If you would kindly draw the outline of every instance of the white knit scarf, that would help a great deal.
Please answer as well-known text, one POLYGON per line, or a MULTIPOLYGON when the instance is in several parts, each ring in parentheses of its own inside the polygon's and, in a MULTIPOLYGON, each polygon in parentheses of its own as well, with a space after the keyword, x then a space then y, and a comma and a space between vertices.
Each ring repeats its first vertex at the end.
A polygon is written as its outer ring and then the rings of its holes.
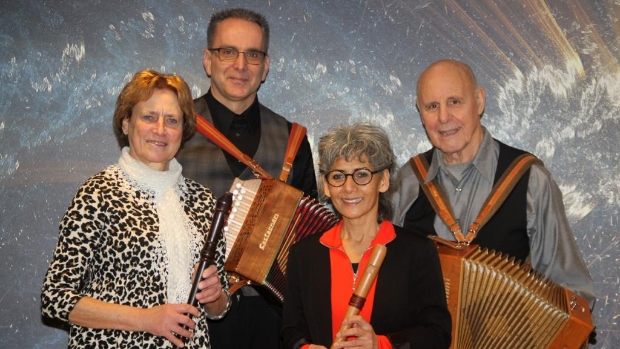
POLYGON ((182 167, 174 158, 171 160, 167 171, 160 171, 154 170, 129 155, 129 147, 124 147, 119 161, 120 167, 136 185, 137 189, 153 194, 155 207, 159 218, 159 231, 161 240, 163 244, 168 263, 167 296, 169 303, 182 303, 187 302, 191 281, 191 275, 193 268, 190 243, 191 239, 189 228, 180 200, 180 193, 175 189, 182 180, 181 173, 182 167))

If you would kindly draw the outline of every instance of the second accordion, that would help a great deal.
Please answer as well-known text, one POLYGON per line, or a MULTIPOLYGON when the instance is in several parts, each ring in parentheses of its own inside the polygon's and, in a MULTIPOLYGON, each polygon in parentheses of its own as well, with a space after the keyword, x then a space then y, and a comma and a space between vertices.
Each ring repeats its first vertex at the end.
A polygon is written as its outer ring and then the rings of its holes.
POLYGON ((589 306, 584 298, 554 283, 536 272, 527 264, 523 264, 509 257, 474 245, 455 245, 433 235, 438 250, 443 272, 448 305, 453 321, 453 335, 451 349, 499 348, 506 349, 540 349, 544 348, 575 349, 580 348, 593 329, 593 325, 589 306))
POLYGON ((273 179, 259 179, 241 180, 236 178, 229 191, 233 194, 233 202, 225 232, 226 239, 225 268, 230 274, 233 293, 240 285, 253 283, 264 287, 281 303, 284 298, 285 278, 289 247, 302 238, 317 233, 322 233, 335 225, 338 219, 327 207, 306 196, 299 190, 279 180, 273 179))

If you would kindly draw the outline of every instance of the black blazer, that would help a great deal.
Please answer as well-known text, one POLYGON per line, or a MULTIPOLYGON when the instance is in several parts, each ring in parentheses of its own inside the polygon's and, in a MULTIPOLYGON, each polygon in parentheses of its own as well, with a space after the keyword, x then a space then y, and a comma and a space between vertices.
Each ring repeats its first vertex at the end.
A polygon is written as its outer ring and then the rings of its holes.
MULTIPOLYGON (((377 335, 387 335, 395 348, 448 348, 451 341, 451 318, 446 303, 446 296, 440 264, 436 248, 430 240, 423 236, 408 231, 395 225, 396 238, 387 245, 387 253, 378 275, 373 311, 370 321, 377 335)), ((316 234, 302 240, 291 248, 287 268, 287 285, 283 310, 284 324, 282 332, 285 348, 294 348, 303 343, 319 344, 328 347, 332 344, 331 298, 329 249, 319 242, 320 234, 316 234)))

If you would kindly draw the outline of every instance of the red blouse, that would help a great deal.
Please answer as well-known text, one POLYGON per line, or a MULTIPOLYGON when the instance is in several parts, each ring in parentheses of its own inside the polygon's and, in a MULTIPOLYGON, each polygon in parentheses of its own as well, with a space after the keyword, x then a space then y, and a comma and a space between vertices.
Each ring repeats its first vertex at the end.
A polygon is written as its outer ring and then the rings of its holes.
MULTIPOLYGON (((352 268, 352 264, 344 250, 340 234, 342 222, 323 234, 320 239, 321 243, 330 249, 331 281, 332 327, 333 338, 339 330, 347 309, 351 297, 354 292, 354 282, 355 276, 352 268)), ((364 253, 359 263, 358 270, 359 275, 365 270, 373 247, 377 244, 386 244, 395 238, 395 233, 393 225, 388 221, 384 221, 381 225, 379 231, 368 248, 364 253)), ((374 299, 376 284, 376 279, 370 289, 365 302, 359 314, 365 320, 370 323, 374 299)), ((386 336, 378 335, 379 344, 379 348, 384 349, 392 348, 391 344, 386 336)))

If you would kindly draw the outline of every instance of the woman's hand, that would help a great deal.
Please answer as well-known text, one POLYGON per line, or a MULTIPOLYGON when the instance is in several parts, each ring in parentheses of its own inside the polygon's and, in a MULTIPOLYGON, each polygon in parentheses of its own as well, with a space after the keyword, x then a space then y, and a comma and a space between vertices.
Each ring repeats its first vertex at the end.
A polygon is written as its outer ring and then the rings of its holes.
MULTIPOLYGON (((149 309, 145 320, 145 324, 147 331, 155 335, 162 336, 166 338, 178 347, 183 347, 183 341, 175 335, 191 338, 193 334, 190 330, 195 329, 195 323, 187 314, 197 318, 201 316, 200 311, 189 304, 167 304, 149 309)), ((199 292, 196 295, 196 301, 207 306, 207 312, 218 314, 222 312, 226 306, 226 297, 222 297, 222 288, 215 264, 211 265, 202 272, 202 280, 198 285, 199 292)))
POLYGON ((343 325, 347 327, 347 329, 336 334, 337 338, 341 338, 342 341, 334 344, 334 348, 355 348, 378 349, 378 342, 377 337, 372 326, 360 316, 356 315, 351 317, 343 322, 343 325))
POLYGON ((200 311, 189 304, 166 304, 143 310, 145 311, 142 320, 143 326, 145 331, 155 335, 164 337, 178 347, 184 347, 183 341, 174 335, 177 334, 186 338, 191 338, 194 334, 182 326, 186 326, 189 329, 194 329, 196 323, 186 314, 189 314, 194 317, 200 317, 200 311))
POLYGON ((211 265, 203 271, 202 276, 203 280, 199 283, 198 288, 200 290, 196 295, 196 299, 199 303, 204 304, 216 302, 218 300, 222 297, 222 286, 220 282, 220 278, 217 272, 217 269, 215 265, 211 265))
MULTIPOLYGON (((191 338, 194 334, 190 331, 195 328, 195 323, 188 314, 196 318, 201 316, 200 311, 195 307, 189 304, 168 304, 145 309, 145 314, 143 318, 143 324, 146 331, 155 335, 164 337, 178 347, 183 347, 184 342, 175 335, 177 335, 187 338, 191 338)), ((196 299, 199 303, 207 305, 207 312, 219 314, 226 308, 226 297, 222 297, 222 288, 216 266, 212 265, 203 271, 202 276, 203 280, 199 283, 198 288, 200 290, 196 295, 196 299)))
POLYGON ((113 329, 125 331, 142 331, 166 338, 179 347, 183 346, 183 342, 172 333, 176 333, 187 338, 192 338, 192 332, 183 328, 185 326, 190 329, 195 328, 195 324, 190 317, 198 318, 201 314, 199 309, 189 304, 166 304, 147 309, 105 302, 85 296, 78 301, 69 315, 69 322, 79 326, 103 329, 113 329))
POLYGON ((208 314, 213 317, 221 316, 227 310, 228 297, 224 296, 223 288, 215 265, 211 265, 202 272, 202 280, 198 285, 199 292, 196 295, 196 300, 200 303, 204 305, 208 314))

